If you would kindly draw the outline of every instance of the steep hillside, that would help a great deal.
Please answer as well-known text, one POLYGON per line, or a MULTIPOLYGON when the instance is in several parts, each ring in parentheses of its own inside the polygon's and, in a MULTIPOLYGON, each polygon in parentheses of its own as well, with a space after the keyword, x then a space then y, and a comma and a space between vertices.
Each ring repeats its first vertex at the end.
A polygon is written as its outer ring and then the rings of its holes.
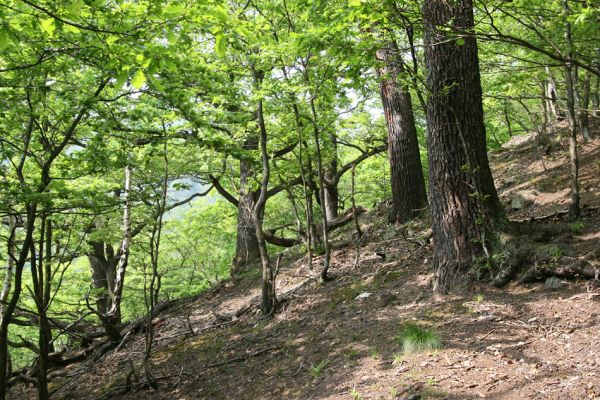
MULTIPOLYGON (((195 298, 173 303, 155 318, 155 349, 152 359, 152 372, 160 387, 156 391, 147 386, 141 366, 144 349, 144 333, 132 334, 101 359, 70 366, 51 381, 55 399, 159 399, 182 400, 205 399, 521 399, 600 399, 600 305, 594 293, 588 293, 585 279, 540 278, 536 283, 513 283, 499 290, 482 283, 466 294, 433 299, 430 293, 431 257, 430 233, 426 219, 401 227, 387 226, 385 205, 359 217, 365 237, 357 264, 352 225, 335 234, 332 269, 333 282, 319 283, 317 270, 308 270, 305 259, 296 248, 284 253, 277 281, 277 293, 282 306, 272 318, 262 318, 258 311, 259 280, 250 276, 235 282, 227 282, 195 298), (409 322, 439 333, 443 348, 414 354, 404 352, 397 339, 409 322)), ((563 222, 568 196, 568 161, 559 140, 542 162, 532 143, 526 141, 513 148, 492 154, 496 181, 510 218, 547 226, 563 222)), ((581 220, 569 225, 568 232, 540 239, 536 262, 545 266, 569 264, 585 256, 596 266, 600 239, 600 139, 581 147, 582 203, 586 206, 581 220)), ((31 387, 15 387, 13 399, 33 398, 31 387)))

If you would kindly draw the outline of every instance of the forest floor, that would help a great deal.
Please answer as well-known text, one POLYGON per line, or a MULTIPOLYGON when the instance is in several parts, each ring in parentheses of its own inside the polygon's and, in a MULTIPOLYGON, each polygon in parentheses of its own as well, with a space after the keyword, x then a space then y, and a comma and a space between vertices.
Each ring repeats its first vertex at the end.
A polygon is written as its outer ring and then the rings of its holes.
MULTIPOLYGON (((431 244, 420 244, 428 229, 427 221, 418 221, 403 228, 387 225, 384 206, 361 215, 360 222, 366 238, 360 250, 360 263, 353 269, 356 251, 351 238, 352 224, 335 233, 331 272, 335 279, 323 285, 318 280, 319 258, 314 258, 312 272, 295 248, 285 252, 276 285, 283 306, 272 318, 262 318, 256 307, 247 307, 259 300, 259 277, 250 275, 235 282, 225 282, 195 298, 179 302, 154 318, 155 338, 151 369, 160 386, 156 391, 145 386, 141 362, 144 351, 144 334, 133 335, 98 361, 70 366, 62 377, 51 382, 56 399, 167 399, 171 400, 224 399, 600 399, 600 301, 586 291, 585 281, 576 279, 511 285, 498 290, 484 284, 474 286, 467 294, 436 298, 431 297, 431 244), (404 323, 414 321, 438 331, 444 345, 441 350, 405 355, 396 340, 404 323)), ((541 223, 550 224, 560 222, 568 201, 568 158, 564 143, 544 157, 545 169, 531 141, 491 154, 495 178, 510 219, 517 220, 545 217, 541 223)), ((600 244, 600 139, 580 146, 583 216, 569 235, 548 239, 553 258, 583 256, 600 244)), ((12 393, 15 398, 33 398, 33 388, 19 387, 12 393)))

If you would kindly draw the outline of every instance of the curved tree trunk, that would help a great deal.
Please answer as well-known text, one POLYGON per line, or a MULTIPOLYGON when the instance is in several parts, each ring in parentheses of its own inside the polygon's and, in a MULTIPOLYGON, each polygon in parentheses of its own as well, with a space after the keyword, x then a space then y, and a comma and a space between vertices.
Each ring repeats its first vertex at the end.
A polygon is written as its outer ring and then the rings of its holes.
POLYGON ((443 0, 426 0, 423 11, 425 24, 426 63, 429 71, 427 82, 431 92, 427 110, 430 196, 434 238, 435 244, 433 289, 439 293, 462 288, 469 280, 469 272, 474 258, 482 253, 482 247, 493 234, 495 222, 503 218, 503 211, 495 189, 487 155, 477 44, 474 37, 468 34, 474 26, 472 0, 460 0, 450 3, 443 0))
MULTIPOLYGON (((240 163, 240 184, 238 208, 237 223, 236 254, 235 254, 231 271, 232 276, 237 276, 243 272, 248 270, 248 267, 252 262, 260 257, 260 251, 253 218, 253 210, 255 206, 256 198, 256 193, 252 189, 251 180, 254 174, 252 166, 249 161, 242 160, 240 163)), ((251 138, 245 143, 244 148, 253 150, 258 148, 258 144, 255 138, 251 138)))
POLYGON ((388 152, 390 165, 392 196, 392 208, 389 215, 389 222, 394 223, 403 223, 413 218, 427 203, 427 198, 417 136, 411 96, 408 87, 397 80, 405 71, 399 54, 399 50, 395 42, 390 42, 383 48, 376 51, 376 58, 384 64, 376 70, 381 79, 380 90, 388 133, 388 152))

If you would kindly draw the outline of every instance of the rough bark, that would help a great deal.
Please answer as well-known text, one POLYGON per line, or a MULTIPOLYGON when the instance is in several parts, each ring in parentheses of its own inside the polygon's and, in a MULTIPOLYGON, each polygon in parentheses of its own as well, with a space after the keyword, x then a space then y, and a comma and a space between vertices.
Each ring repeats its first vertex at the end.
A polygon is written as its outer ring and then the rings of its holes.
MULTIPOLYGON (((253 211, 257 197, 257 193, 253 190, 251 181, 254 174, 252 163, 247 160, 240 160, 240 178, 237 224, 236 250, 231 271, 232 276, 238 276, 245 271, 247 271, 250 264, 260 257, 260 251, 253 219, 253 211)), ((258 143, 255 137, 250 137, 244 144, 244 149, 249 150, 256 150, 258 147, 258 143)))
POLYGON ((427 198, 417 136, 411 96, 408 87, 399 81, 406 72, 399 54, 399 50, 396 43, 392 41, 376 52, 377 60, 383 64, 376 70, 381 80, 380 85, 380 91, 388 134, 388 150, 390 169, 392 196, 392 206, 389 216, 390 223, 403 223, 415 217, 420 209, 426 206, 427 198))
POLYGON ((110 296, 114 291, 114 285, 116 274, 116 269, 119 258, 115 256, 113 246, 101 241, 93 241, 89 243, 90 249, 87 254, 92 274, 92 283, 96 289, 103 289, 104 293, 96 299, 97 312, 102 315, 106 314, 110 305, 110 296))
POLYGON ((469 281, 469 271, 474 258, 482 254, 494 230, 494 223, 503 218, 503 211, 495 189, 487 155, 477 44, 471 33, 474 26, 472 0, 461 0, 450 3, 443 0, 426 0, 423 10, 425 29, 426 63, 429 71, 427 81, 430 91, 430 97, 427 109, 430 195, 434 239, 435 243, 433 289, 439 293, 460 289, 469 281))

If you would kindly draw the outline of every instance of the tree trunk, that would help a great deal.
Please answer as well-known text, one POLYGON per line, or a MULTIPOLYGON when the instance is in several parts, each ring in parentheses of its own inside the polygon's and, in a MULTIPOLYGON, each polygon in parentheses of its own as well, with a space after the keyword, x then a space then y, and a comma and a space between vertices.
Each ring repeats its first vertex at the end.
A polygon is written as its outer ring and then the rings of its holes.
POLYGON ((17 306, 22 290, 22 275, 25 264, 27 261, 30 250, 34 243, 33 236, 37 214, 37 203, 31 205, 27 205, 26 230, 24 240, 19 250, 19 254, 14 266, 14 283, 11 295, 3 310, 0 326, 0 400, 5 400, 7 391, 7 375, 9 360, 8 343, 7 345, 9 325, 13 314, 17 306))
POLYGON ((395 42, 390 42, 383 48, 376 51, 377 60, 384 64, 376 70, 380 79, 380 91, 388 132, 388 152, 390 165, 392 196, 392 208, 389 215, 389 222, 394 223, 404 223, 417 215, 419 210, 426 206, 427 199, 416 129, 411 96, 407 86, 397 80, 406 72, 399 54, 399 50, 395 42))
POLYGON ((600 76, 595 76, 595 87, 592 93, 591 94, 591 99, 593 111, 593 115, 596 117, 600 117, 600 76))
MULTIPOLYGON (((580 216, 580 198, 578 177, 579 175, 579 165, 577 143, 577 126, 575 106, 575 86, 576 80, 574 76, 575 70, 571 63, 566 62, 564 68, 567 91, 567 108, 569 128, 569 145, 571 189, 571 197, 569 207, 569 216, 572 220, 580 216)), ((573 43, 571 33, 571 25, 567 18, 570 12, 568 0, 563 0, 563 8, 566 14, 565 23, 565 39, 567 46, 568 57, 570 60, 573 56, 573 43)))
POLYGON ((339 198, 338 185, 336 181, 333 181, 336 183, 327 184, 328 180, 332 178, 332 175, 329 171, 325 172, 324 187, 325 210, 328 220, 336 219, 339 213, 338 211, 339 205, 339 198))
POLYGON ((103 289, 104 293, 96 299, 97 313, 105 316, 110 306, 110 299, 114 292, 114 285, 116 274, 116 270, 119 257, 115 257, 113 246, 107 243, 100 241, 89 242, 91 248, 86 255, 92 271, 92 283, 96 289, 103 289))
POLYGON ((425 53, 428 72, 427 82, 430 90, 430 97, 427 110, 430 194, 434 243, 434 269, 433 288, 435 292, 441 293, 462 288, 471 279, 468 274, 474 258, 481 254, 494 232, 495 223, 503 218, 503 211, 495 189, 487 155, 477 44, 474 37, 469 34, 474 26, 472 0, 460 0, 450 3, 443 0, 426 0, 423 8, 425 27, 425 53))
MULTIPOLYGON (((262 166, 262 176, 258 199, 255 204, 253 210, 253 219, 258 242, 262 266, 261 310, 263 315, 271 315, 275 310, 275 303, 276 299, 274 291, 274 278, 263 229, 264 210, 267 199, 267 192, 270 176, 269 156, 267 152, 267 134, 263 112, 263 102, 261 98, 258 102, 257 112, 258 122, 260 133, 260 146, 262 166)), ((264 73, 261 71, 253 71, 255 85, 260 89, 264 73)))
POLYGON ((563 120, 565 117, 564 113, 561 111, 558 102, 558 95, 556 82, 553 76, 549 67, 546 67, 547 79, 547 91, 546 95, 548 107, 551 112, 556 120, 563 120))
POLYGON ((130 243, 131 241, 131 197, 132 169, 129 163, 125 168, 124 199, 125 203, 123 213, 123 237, 120 248, 118 262, 117 261, 114 289, 111 295, 110 307, 105 315, 105 327, 108 327, 107 333, 110 339, 115 341, 120 339, 120 333, 117 327, 120 322, 121 315, 120 309, 126 271, 128 263, 130 243))
POLYGON ((591 140, 591 136, 589 128, 589 116, 590 94, 590 84, 591 74, 589 71, 585 71, 583 80, 582 91, 578 93, 580 93, 579 124, 580 129, 582 133, 583 138, 585 142, 589 142, 591 140))
MULTIPOLYGON (((259 246, 253 219, 253 211, 257 195, 252 188, 251 180, 254 174, 251 162, 243 160, 240 163, 240 184, 238 208, 237 223, 236 253, 233 262, 231 273, 232 276, 238 276, 243 272, 247 271, 250 263, 260 257, 260 253, 259 246)), ((244 145, 244 149, 253 150, 257 149, 258 144, 255 138, 250 138, 244 145)))
POLYGON ((332 159, 328 164, 324 171, 324 188, 325 210, 328 221, 336 219, 339 213, 339 193, 338 189, 339 179, 336 179, 336 175, 338 171, 337 150, 337 138, 334 136, 331 137, 332 153, 332 159))

